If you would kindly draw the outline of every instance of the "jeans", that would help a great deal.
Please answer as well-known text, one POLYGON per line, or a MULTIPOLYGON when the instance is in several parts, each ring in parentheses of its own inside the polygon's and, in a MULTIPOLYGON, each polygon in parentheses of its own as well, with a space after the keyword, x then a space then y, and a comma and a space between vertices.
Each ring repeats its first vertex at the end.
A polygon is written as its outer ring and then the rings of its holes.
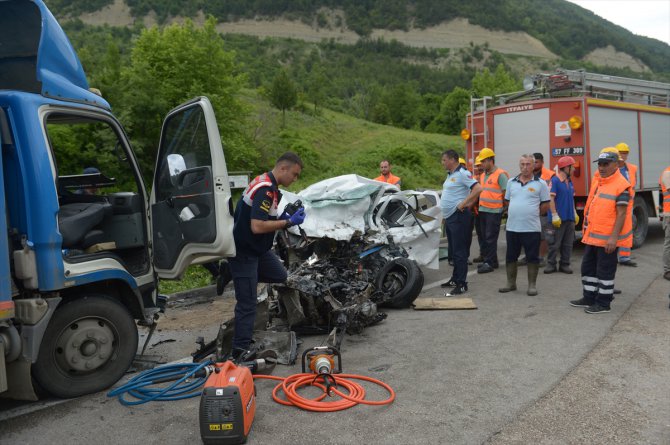
POLYGON ((574 221, 562 221, 561 226, 557 229, 555 229, 553 243, 550 243, 548 252, 547 263, 552 266, 556 266, 556 261, 558 253, 560 252, 560 265, 569 266, 575 237, 575 226, 574 221))
POLYGON ((526 257, 528 263, 534 263, 539 264, 539 247, 541 239, 541 235, 540 232, 518 232, 506 231, 507 250, 506 257, 506 262, 509 263, 517 262, 522 248, 523 247, 526 257))
POLYGON ((232 345, 233 349, 247 349, 251 343, 256 315, 257 297, 257 286, 259 282, 270 283, 280 283, 287 280, 287 272, 277 256, 271 251, 267 251, 259 256, 238 252, 237 256, 228 260, 234 283, 236 300, 235 311, 235 325, 232 345))
POLYGON ((453 260, 454 266, 452 278, 459 286, 467 283, 468 260, 469 253, 468 248, 468 233, 472 231, 471 221, 472 223, 471 211, 467 208, 462 211, 456 211, 450 217, 446 219, 446 225, 451 237, 451 244, 453 244, 453 260))
POLYGON ((587 302, 599 304, 606 307, 610 307, 610 304, 613 299, 614 282, 617 266, 617 254, 616 250, 610 254, 606 253, 604 247, 594 246, 586 244, 581 267, 582 282, 583 286, 583 297, 587 302))
POLYGON ((482 254, 484 261, 493 267, 498 266, 497 244, 502 218, 502 213, 498 213, 480 212, 479 216, 480 220, 481 230, 483 239, 482 254))

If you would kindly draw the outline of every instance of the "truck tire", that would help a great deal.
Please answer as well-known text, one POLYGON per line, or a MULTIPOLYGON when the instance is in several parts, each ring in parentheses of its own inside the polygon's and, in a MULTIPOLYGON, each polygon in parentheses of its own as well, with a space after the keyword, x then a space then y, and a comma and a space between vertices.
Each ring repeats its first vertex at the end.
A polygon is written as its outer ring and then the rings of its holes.
POLYGON ((138 345, 138 334, 135 322, 128 309, 118 302, 103 295, 88 295, 88 296, 70 301, 57 308, 46 329, 37 359, 32 369, 33 375, 41 387, 52 395, 63 398, 70 398, 92 393, 108 388, 122 377, 133 361, 138 345))
POLYGON ((634 249, 642 246, 646 238, 648 231, 648 218, 649 212, 645 200, 640 196, 635 196, 632 213, 633 229, 633 247, 634 249))
POLYGON ((423 273, 415 261, 405 258, 396 258, 386 263, 380 271, 375 280, 375 285, 378 290, 391 294, 389 298, 380 305, 393 308, 408 308, 418 296, 423 288, 424 280, 423 273))

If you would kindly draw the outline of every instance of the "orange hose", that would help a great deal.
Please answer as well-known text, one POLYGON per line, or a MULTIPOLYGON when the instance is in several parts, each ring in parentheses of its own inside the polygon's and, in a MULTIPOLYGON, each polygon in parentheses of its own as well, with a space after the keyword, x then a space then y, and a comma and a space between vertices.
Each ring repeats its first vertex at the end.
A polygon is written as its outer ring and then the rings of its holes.
POLYGON ((293 374, 285 378, 267 375, 253 375, 254 379, 264 379, 281 381, 274 388, 272 393, 274 401, 282 405, 293 406, 306 410, 320 412, 332 412, 347 409, 358 404, 375 405, 384 405, 392 403, 395 399, 395 392, 389 385, 379 380, 369 377, 351 374, 337 374, 332 377, 335 383, 330 388, 332 393, 341 398, 337 400, 325 402, 322 400, 328 395, 326 387, 323 382, 323 376, 310 373, 293 374), (365 400, 365 390, 360 384, 348 379, 367 381, 382 387, 390 394, 388 399, 377 401, 365 400), (298 394, 299 388, 313 386, 320 388, 324 393, 313 399, 306 398, 298 394), (284 393, 285 399, 280 397, 279 391, 284 393), (338 388, 346 389, 346 393, 342 392, 338 388))

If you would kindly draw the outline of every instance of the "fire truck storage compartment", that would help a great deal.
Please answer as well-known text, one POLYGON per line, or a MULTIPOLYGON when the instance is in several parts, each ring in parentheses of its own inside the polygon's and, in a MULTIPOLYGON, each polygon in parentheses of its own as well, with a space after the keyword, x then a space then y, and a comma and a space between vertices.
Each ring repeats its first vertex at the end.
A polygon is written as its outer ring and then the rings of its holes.
POLYGON ((519 159, 522 154, 539 152, 543 154, 547 163, 550 156, 550 138, 549 107, 529 110, 494 115, 494 122, 493 129, 495 137, 494 151, 505 155, 496 156, 496 165, 507 171, 512 178, 519 173, 519 159))

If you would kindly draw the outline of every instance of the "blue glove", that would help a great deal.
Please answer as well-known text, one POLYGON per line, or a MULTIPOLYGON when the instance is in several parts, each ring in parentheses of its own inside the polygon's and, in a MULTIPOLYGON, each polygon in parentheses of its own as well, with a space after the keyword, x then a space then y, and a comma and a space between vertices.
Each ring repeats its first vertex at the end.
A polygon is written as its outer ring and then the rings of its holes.
POLYGON ((288 218, 291 225, 291 226, 298 225, 302 224, 304 222, 306 215, 304 209, 305 208, 301 208, 288 218))

